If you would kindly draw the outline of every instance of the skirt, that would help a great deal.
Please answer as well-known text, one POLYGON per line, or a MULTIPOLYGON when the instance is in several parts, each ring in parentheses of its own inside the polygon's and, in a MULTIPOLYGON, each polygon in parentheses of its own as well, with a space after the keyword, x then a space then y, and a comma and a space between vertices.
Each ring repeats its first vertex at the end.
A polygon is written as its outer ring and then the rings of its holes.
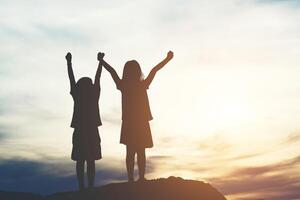
POLYGON ((71 157, 71 159, 75 161, 90 160, 98 160, 102 158, 101 148, 100 143, 101 142, 98 130, 98 126, 93 128, 89 128, 85 129, 81 128, 75 128, 73 135, 72 141, 73 145, 71 157))
POLYGON ((154 147, 153 146, 153 144, 151 132, 149 121, 138 121, 140 122, 132 121, 122 121, 121 134, 120 143, 123 144, 127 145, 135 149, 148 148, 154 147))

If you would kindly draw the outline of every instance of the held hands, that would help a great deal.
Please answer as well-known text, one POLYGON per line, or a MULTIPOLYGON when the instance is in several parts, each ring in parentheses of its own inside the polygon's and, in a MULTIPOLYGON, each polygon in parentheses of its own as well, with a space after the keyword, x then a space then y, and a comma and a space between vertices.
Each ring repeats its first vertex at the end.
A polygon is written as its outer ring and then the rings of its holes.
POLYGON ((72 58, 72 56, 70 52, 68 52, 65 57, 68 62, 71 62, 72 58))
MULTIPOLYGON (((167 55, 166 59, 169 60, 171 60, 173 58, 174 54, 172 51, 169 51, 167 54, 167 55)), ((102 61, 105 55, 104 53, 99 52, 97 56, 98 61, 102 61)), ((69 52, 68 52, 65 57, 68 62, 71 62, 72 58, 72 54, 69 52)))
POLYGON ((104 57, 105 54, 100 52, 99 52, 97 56, 98 61, 102 61, 104 57))
POLYGON ((172 51, 169 51, 166 58, 167 60, 171 60, 173 58, 174 54, 172 51))

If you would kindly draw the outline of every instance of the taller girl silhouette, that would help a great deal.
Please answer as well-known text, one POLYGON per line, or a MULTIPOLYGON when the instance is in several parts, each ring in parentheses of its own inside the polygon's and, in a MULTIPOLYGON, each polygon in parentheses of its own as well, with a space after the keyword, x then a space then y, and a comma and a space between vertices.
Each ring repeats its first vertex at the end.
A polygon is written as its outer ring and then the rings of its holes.
POLYGON ((102 68, 101 62, 103 59, 104 54, 99 53, 98 56, 99 63, 97 71, 95 76, 95 80, 94 85, 90 78, 86 77, 81 78, 76 82, 73 72, 72 65, 72 57, 71 53, 67 53, 66 57, 68 69, 68 77, 69 75, 71 89, 70 94, 72 95, 74 102, 74 108, 71 126, 74 130, 72 141, 73 145, 72 154, 71 156, 72 160, 76 161, 76 169, 78 182, 80 190, 84 189, 84 165, 86 160, 87 164, 88 185, 90 189, 94 186, 95 170, 95 160, 98 160, 102 158, 101 152, 100 139, 98 131, 98 126, 101 126, 102 124, 100 117, 98 104, 100 93, 100 79, 102 68))
POLYGON ((103 65, 105 69, 109 71, 117 87, 117 89, 121 91, 122 95, 122 122, 120 143, 126 145, 126 164, 129 183, 134 181, 133 173, 134 171, 134 166, 135 154, 137 154, 137 158, 139 173, 139 180, 143 181, 144 179, 146 158, 145 155, 145 148, 149 148, 153 147, 153 144, 149 122, 152 118, 148 99, 147 90, 152 81, 155 76, 157 71, 167 64, 173 57, 173 52, 169 51, 165 59, 152 69, 150 73, 146 79, 143 79, 143 75, 139 64, 136 60, 127 61, 124 67, 122 79, 121 80, 115 70, 107 63, 103 60, 103 65))

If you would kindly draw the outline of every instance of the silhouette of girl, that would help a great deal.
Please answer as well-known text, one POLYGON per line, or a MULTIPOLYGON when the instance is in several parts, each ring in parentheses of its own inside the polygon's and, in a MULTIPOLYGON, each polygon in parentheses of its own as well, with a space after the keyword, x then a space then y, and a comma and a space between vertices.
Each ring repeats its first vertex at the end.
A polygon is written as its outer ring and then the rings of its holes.
POLYGON ((68 69, 68 74, 70 81, 71 89, 70 94, 72 95, 74 102, 74 106, 73 115, 72 119, 71 126, 74 130, 72 142, 73 143, 72 154, 71 156, 72 160, 76 161, 76 170, 79 188, 80 190, 84 190, 84 168, 85 160, 87 164, 88 187, 91 188, 94 186, 95 168, 95 160, 98 160, 102 158, 101 152, 100 139, 98 130, 98 126, 101 126, 102 124, 99 113, 99 108, 98 104, 100 93, 100 79, 102 68, 101 60, 103 60, 104 54, 98 54, 99 65, 95 77, 95 81, 93 85, 91 78, 86 77, 80 78, 76 84, 75 79, 73 72, 72 65, 72 57, 71 53, 67 53, 66 57, 68 69))
POLYGON ((134 171, 134 166, 135 154, 137 154, 137 160, 139 172, 139 180, 143 181, 144 179, 146 158, 145 155, 145 148, 149 148, 153 147, 151 132, 149 122, 152 118, 148 99, 147 90, 157 71, 167 64, 173 57, 173 52, 169 51, 166 58, 160 63, 152 69, 148 76, 144 81, 140 66, 137 61, 133 60, 126 62, 123 71, 123 76, 121 80, 115 70, 107 63, 103 60, 103 65, 105 69, 109 71, 117 87, 117 89, 121 91, 122 95, 122 122, 120 143, 126 145, 126 164, 129 183, 134 181, 133 173, 134 171))

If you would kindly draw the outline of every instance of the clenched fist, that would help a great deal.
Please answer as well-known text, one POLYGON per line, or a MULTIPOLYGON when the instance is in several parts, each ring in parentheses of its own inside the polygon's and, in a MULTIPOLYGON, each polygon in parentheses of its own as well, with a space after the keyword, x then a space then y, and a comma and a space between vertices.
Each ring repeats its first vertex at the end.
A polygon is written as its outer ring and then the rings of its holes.
POLYGON ((104 60, 103 59, 103 58, 105 54, 100 52, 99 52, 97 56, 98 61, 104 60))
POLYGON ((167 55, 167 59, 171 60, 173 58, 174 54, 172 51, 169 51, 167 55))
POLYGON ((71 62, 72 58, 72 56, 70 52, 68 52, 65 57, 68 62, 71 62))

